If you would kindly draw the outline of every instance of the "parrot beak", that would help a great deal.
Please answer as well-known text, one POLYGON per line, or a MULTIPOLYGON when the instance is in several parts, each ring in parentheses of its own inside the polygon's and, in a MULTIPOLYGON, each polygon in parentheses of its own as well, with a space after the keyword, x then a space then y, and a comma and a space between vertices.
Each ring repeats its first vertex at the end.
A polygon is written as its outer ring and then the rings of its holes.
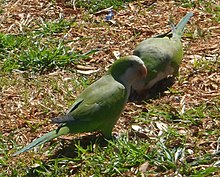
POLYGON ((147 69, 144 64, 140 71, 140 75, 143 79, 144 78, 147 76, 147 69))

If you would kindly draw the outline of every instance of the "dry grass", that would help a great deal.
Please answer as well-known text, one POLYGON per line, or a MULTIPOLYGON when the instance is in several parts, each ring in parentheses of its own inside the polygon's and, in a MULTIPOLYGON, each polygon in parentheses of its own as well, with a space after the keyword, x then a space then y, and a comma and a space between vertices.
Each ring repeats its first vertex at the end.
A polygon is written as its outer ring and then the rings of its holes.
MULTIPOLYGON (((170 149, 177 147, 183 147, 187 150, 186 161, 191 162, 219 149, 220 105, 220 71, 219 44, 220 24, 214 18, 213 13, 208 13, 202 3, 194 8, 190 7, 185 8, 179 3, 172 1, 158 1, 152 4, 144 1, 130 3, 125 9, 114 11, 114 23, 104 21, 106 13, 89 14, 84 10, 78 8, 74 9, 66 5, 61 1, 54 2, 48 1, 20 0, 0 3, 3 11, 0 15, 0 32, 7 34, 24 34, 36 28, 43 22, 53 22, 61 17, 67 20, 74 20, 74 25, 63 33, 52 34, 57 39, 73 40, 68 45, 75 50, 85 52, 95 49, 101 49, 87 59, 83 60, 80 64, 93 69, 101 69, 89 75, 83 75, 75 73, 76 65, 69 66, 73 72, 66 70, 58 70, 44 74, 31 76, 20 73, 22 72, 2 73, 0 80, 0 125, 2 136, 1 140, 3 144, 1 151, 0 165, 4 171, 9 171, 3 174, 13 175, 12 168, 18 168, 18 164, 24 167, 32 165, 34 159, 48 159, 46 155, 42 157, 33 153, 22 155, 13 159, 8 156, 14 152, 15 143, 23 146, 35 138, 55 127, 49 124, 49 118, 65 112, 79 93, 94 80, 100 77, 106 69, 116 58, 115 53, 119 52, 120 56, 129 55, 139 42, 153 35, 168 31, 170 28, 168 22, 170 15, 176 23, 184 16, 187 11, 193 11, 194 15, 187 27, 186 33, 182 39, 185 53, 184 59, 180 68, 180 75, 170 91, 166 92, 160 99, 151 100, 140 105, 129 103, 114 130, 115 134, 129 132, 131 138, 136 133, 151 144, 149 151, 157 147, 158 137, 162 134, 167 134, 166 146, 170 149), (141 130, 136 132, 134 125, 138 125, 141 130), (20 162, 19 157, 25 161, 20 162)), ((173 176, 175 170, 172 169, 165 171, 150 165, 147 170, 153 173, 148 176, 173 176)), ((196 170, 203 170, 212 166, 214 162, 219 161, 219 155, 206 163, 192 167, 191 171, 196 170)), ((135 175, 134 171, 140 168, 135 166, 119 176, 129 175, 135 175)), ((73 176, 79 174, 83 169, 78 170, 80 162, 75 164, 73 176)), ((220 175, 219 171, 211 174, 216 176, 220 175)))

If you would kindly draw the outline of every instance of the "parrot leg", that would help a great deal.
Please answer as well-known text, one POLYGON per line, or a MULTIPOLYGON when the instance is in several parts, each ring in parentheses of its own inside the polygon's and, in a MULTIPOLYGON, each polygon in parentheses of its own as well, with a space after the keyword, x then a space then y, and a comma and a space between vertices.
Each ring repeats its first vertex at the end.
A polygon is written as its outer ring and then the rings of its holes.
POLYGON ((101 131, 102 135, 107 139, 112 139, 113 138, 112 133, 112 131, 113 127, 109 127, 111 128, 105 128, 105 129, 101 131))

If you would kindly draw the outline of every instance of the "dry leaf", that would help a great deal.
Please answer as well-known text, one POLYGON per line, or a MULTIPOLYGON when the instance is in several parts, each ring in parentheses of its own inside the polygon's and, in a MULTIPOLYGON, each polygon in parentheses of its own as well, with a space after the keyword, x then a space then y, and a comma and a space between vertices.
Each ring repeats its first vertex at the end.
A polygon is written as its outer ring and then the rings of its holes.
POLYGON ((149 164, 149 162, 147 160, 145 163, 141 164, 140 168, 139 166, 139 172, 140 170, 143 174, 144 173, 148 170, 149 164))

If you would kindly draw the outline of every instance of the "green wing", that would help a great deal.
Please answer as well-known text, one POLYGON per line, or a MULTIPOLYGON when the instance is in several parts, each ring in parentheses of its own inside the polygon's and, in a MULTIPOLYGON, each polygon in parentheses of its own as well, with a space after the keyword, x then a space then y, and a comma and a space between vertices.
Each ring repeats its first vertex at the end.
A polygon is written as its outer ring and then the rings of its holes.
POLYGON ((173 67, 174 68, 178 68, 178 66, 181 62, 183 54, 182 47, 180 41, 174 41, 171 39, 166 37, 164 38, 151 38, 146 40, 142 42, 136 47, 134 51, 134 55, 136 55, 141 58, 144 62, 148 70, 148 75, 146 79, 146 82, 148 82, 154 78, 158 75, 158 73, 164 72, 164 75, 168 75, 171 74, 176 71, 170 69, 169 66, 173 67))
POLYGON ((69 111, 68 114, 61 117, 51 119, 56 123, 63 123, 70 128, 70 132, 75 133, 85 132, 96 131, 100 130, 106 137, 111 137, 111 132, 123 109, 128 97, 128 94, 123 85, 113 79, 112 75, 106 75, 91 85, 85 90, 81 94, 76 101, 69 111))
POLYGON ((148 75, 146 81, 147 82, 148 82, 153 79, 158 75, 158 73, 164 72, 165 77, 166 75, 177 74, 179 66, 181 63, 183 56, 182 43, 181 45, 180 39, 183 33, 183 31, 185 26, 189 20, 189 19, 194 15, 190 12, 183 17, 177 25, 176 27, 173 25, 174 26, 172 30, 172 38, 169 32, 161 35, 158 35, 153 38, 151 38, 141 42, 135 49, 134 51, 134 55, 136 55, 141 58, 144 62, 148 70, 148 75))
POLYGON ((172 24, 172 33, 168 32, 145 40, 140 43, 134 50, 133 54, 137 56, 143 60, 148 71, 148 74, 146 78, 140 81, 138 81, 132 85, 132 90, 130 98, 135 98, 142 99, 146 96, 147 92, 156 84, 171 74, 174 78, 178 73, 179 67, 181 63, 183 56, 183 52, 182 45, 180 40, 183 33, 184 28, 186 24, 193 15, 190 11, 179 22, 176 27, 172 24), (139 96, 144 94, 145 96, 139 96))

